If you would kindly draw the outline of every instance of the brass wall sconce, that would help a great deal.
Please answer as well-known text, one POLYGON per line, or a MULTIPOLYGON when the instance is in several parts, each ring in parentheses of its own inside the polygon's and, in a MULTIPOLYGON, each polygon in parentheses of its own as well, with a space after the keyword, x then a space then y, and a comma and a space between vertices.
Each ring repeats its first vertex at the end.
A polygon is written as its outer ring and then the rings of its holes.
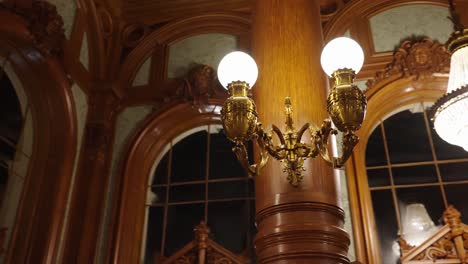
POLYGON ((327 111, 332 120, 324 119, 320 127, 313 123, 306 123, 298 131, 295 127, 292 118, 292 105, 290 97, 286 97, 285 102, 286 125, 284 133, 275 125, 267 132, 259 121, 254 100, 248 96, 248 89, 253 86, 257 78, 258 70, 255 61, 248 55, 242 52, 232 52, 225 56, 220 63, 218 69, 218 78, 222 85, 227 88, 230 96, 225 102, 221 114, 224 129, 227 136, 235 144, 233 150, 241 164, 248 172, 252 176, 259 174, 260 169, 265 166, 270 156, 283 163, 283 172, 287 173, 289 182, 294 186, 298 186, 303 178, 304 164, 305 159, 315 157, 319 155, 330 165, 334 168, 342 167, 351 154, 359 139, 354 132, 360 128, 364 118, 367 104, 365 96, 353 82, 356 74, 361 68, 364 60, 363 51, 357 42, 349 38, 341 37, 331 41, 323 50, 321 60, 322 66, 325 72, 334 79, 335 84, 327 98, 327 111), (328 150, 330 136, 339 132, 332 127, 332 121, 338 130, 344 133, 341 147, 343 153, 341 157, 331 157, 328 150), (244 143, 249 140, 256 141, 260 155, 260 162, 256 164, 249 164, 247 149, 244 143), (310 134, 310 144, 305 143, 302 139, 306 131, 310 134), (274 145, 273 134, 278 138, 279 144, 274 145))

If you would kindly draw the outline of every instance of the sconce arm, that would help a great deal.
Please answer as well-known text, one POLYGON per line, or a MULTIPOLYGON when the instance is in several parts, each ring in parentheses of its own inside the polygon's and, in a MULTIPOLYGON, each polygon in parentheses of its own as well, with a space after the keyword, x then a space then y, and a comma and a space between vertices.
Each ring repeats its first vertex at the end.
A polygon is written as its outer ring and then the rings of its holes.
POLYGON ((321 156, 328 164, 334 168, 339 168, 343 167, 345 163, 351 155, 353 149, 359 141, 359 139, 353 131, 348 131, 344 134, 343 139, 342 145, 340 146, 342 149, 342 153, 341 157, 331 157, 328 150, 328 144, 329 136, 333 134, 335 135, 339 132, 331 127, 331 122, 329 119, 325 119, 322 124, 321 128, 319 130, 315 125, 315 128, 310 128, 310 132, 321 156))

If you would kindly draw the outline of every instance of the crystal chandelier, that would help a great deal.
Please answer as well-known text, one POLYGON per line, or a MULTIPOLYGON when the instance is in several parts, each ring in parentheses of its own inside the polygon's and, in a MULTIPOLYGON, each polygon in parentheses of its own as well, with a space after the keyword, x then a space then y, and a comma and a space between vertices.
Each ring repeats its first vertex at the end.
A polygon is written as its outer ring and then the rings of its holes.
POLYGON ((303 178, 304 164, 305 159, 315 157, 319 155, 330 165, 335 168, 342 167, 351 154, 354 147, 358 141, 355 131, 359 129, 363 121, 367 104, 365 96, 353 82, 355 76, 362 66, 364 61, 364 54, 359 44, 350 38, 341 37, 333 40, 323 49, 321 60, 322 67, 327 74, 334 79, 335 84, 327 98, 327 111, 331 118, 323 121, 320 127, 313 123, 307 123, 297 130, 292 119, 292 101, 290 97, 285 97, 285 106, 286 124, 284 132, 273 124, 271 130, 265 130, 257 119, 258 117, 254 101, 249 95, 249 90, 255 84, 258 74, 257 64, 248 54, 241 52, 233 52, 226 55, 221 61, 218 67, 218 78, 221 84, 228 90, 230 97, 225 101, 221 113, 221 117, 226 135, 235 145, 233 150, 241 164, 251 176, 257 175, 259 171, 267 162, 270 155, 283 163, 283 170, 288 176, 289 183, 294 186, 298 186, 303 178), (333 157, 328 154, 329 137, 339 132, 332 127, 332 122, 343 134, 342 157, 333 157), (244 142, 254 140, 259 148, 260 158, 258 164, 249 164, 247 149, 244 142), (309 135, 310 144, 301 140, 307 131, 309 135), (279 144, 274 144, 273 135, 277 137, 279 144))
POLYGON ((451 56, 451 61, 447 93, 435 103, 431 110, 431 114, 435 129, 440 137, 449 143, 463 147, 468 152, 468 31, 461 23, 459 17, 454 8, 453 1, 449 1, 450 5, 451 19, 454 25, 454 31, 447 42, 447 49, 451 56))

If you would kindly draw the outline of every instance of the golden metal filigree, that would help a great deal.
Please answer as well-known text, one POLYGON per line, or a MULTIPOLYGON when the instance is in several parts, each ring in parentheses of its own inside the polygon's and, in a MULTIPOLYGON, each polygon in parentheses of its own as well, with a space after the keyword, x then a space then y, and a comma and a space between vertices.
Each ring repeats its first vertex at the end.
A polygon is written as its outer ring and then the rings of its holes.
POLYGON ((331 91, 327 100, 327 110, 332 120, 325 119, 319 128, 315 123, 306 123, 298 130, 294 127, 292 105, 290 97, 285 98, 285 111, 286 119, 284 133, 275 124, 270 131, 266 132, 258 121, 256 108, 253 100, 247 96, 248 84, 240 81, 229 84, 228 89, 231 96, 226 101, 221 112, 221 116, 227 137, 235 143, 233 150, 241 164, 251 176, 257 175, 260 169, 265 166, 270 156, 283 163, 283 172, 287 173, 289 183, 294 186, 298 186, 303 179, 304 161, 308 158, 313 158, 319 155, 330 165, 334 168, 341 168, 352 153, 353 148, 358 142, 358 138, 354 133, 361 125, 366 111, 366 99, 364 95, 352 82, 354 78, 354 71, 347 69, 343 69, 336 72, 334 76, 336 85, 331 91), (331 157, 328 151, 330 135, 337 134, 338 130, 344 133, 342 147, 343 153, 341 157, 331 157), (245 142, 250 140, 256 141, 260 154, 260 163, 251 165, 248 160, 248 154, 245 142), (309 145, 302 141, 305 131, 309 131, 310 141, 309 145), (275 145, 272 138, 274 133, 280 144, 275 145), (332 121, 338 129, 332 128, 332 121))

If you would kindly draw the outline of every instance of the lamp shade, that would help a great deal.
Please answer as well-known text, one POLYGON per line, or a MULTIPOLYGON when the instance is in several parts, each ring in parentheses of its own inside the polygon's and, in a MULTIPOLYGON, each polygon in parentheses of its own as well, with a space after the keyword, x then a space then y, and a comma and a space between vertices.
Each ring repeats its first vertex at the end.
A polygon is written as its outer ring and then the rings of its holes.
POLYGON ((434 224, 427 211, 424 205, 420 203, 414 203, 406 206, 406 211, 402 213, 404 216, 402 220, 402 234, 404 238, 410 245, 417 246, 423 242, 438 229, 434 224))
POLYGON ((357 42, 350 38, 344 37, 339 37, 330 41, 324 48, 321 55, 321 64, 323 69, 328 76, 332 76, 333 72, 339 69, 345 69, 345 68, 354 70, 356 74, 359 72, 362 67, 364 60, 364 55, 363 51, 361 47, 357 42))
POLYGON ((250 88, 254 85, 257 79, 258 75, 258 70, 257 66, 255 62, 251 56, 243 52, 236 51, 225 55, 219 64, 217 73, 218 75, 218 79, 224 88, 228 89, 227 88, 230 83, 236 81, 243 81, 249 84, 250 88))

